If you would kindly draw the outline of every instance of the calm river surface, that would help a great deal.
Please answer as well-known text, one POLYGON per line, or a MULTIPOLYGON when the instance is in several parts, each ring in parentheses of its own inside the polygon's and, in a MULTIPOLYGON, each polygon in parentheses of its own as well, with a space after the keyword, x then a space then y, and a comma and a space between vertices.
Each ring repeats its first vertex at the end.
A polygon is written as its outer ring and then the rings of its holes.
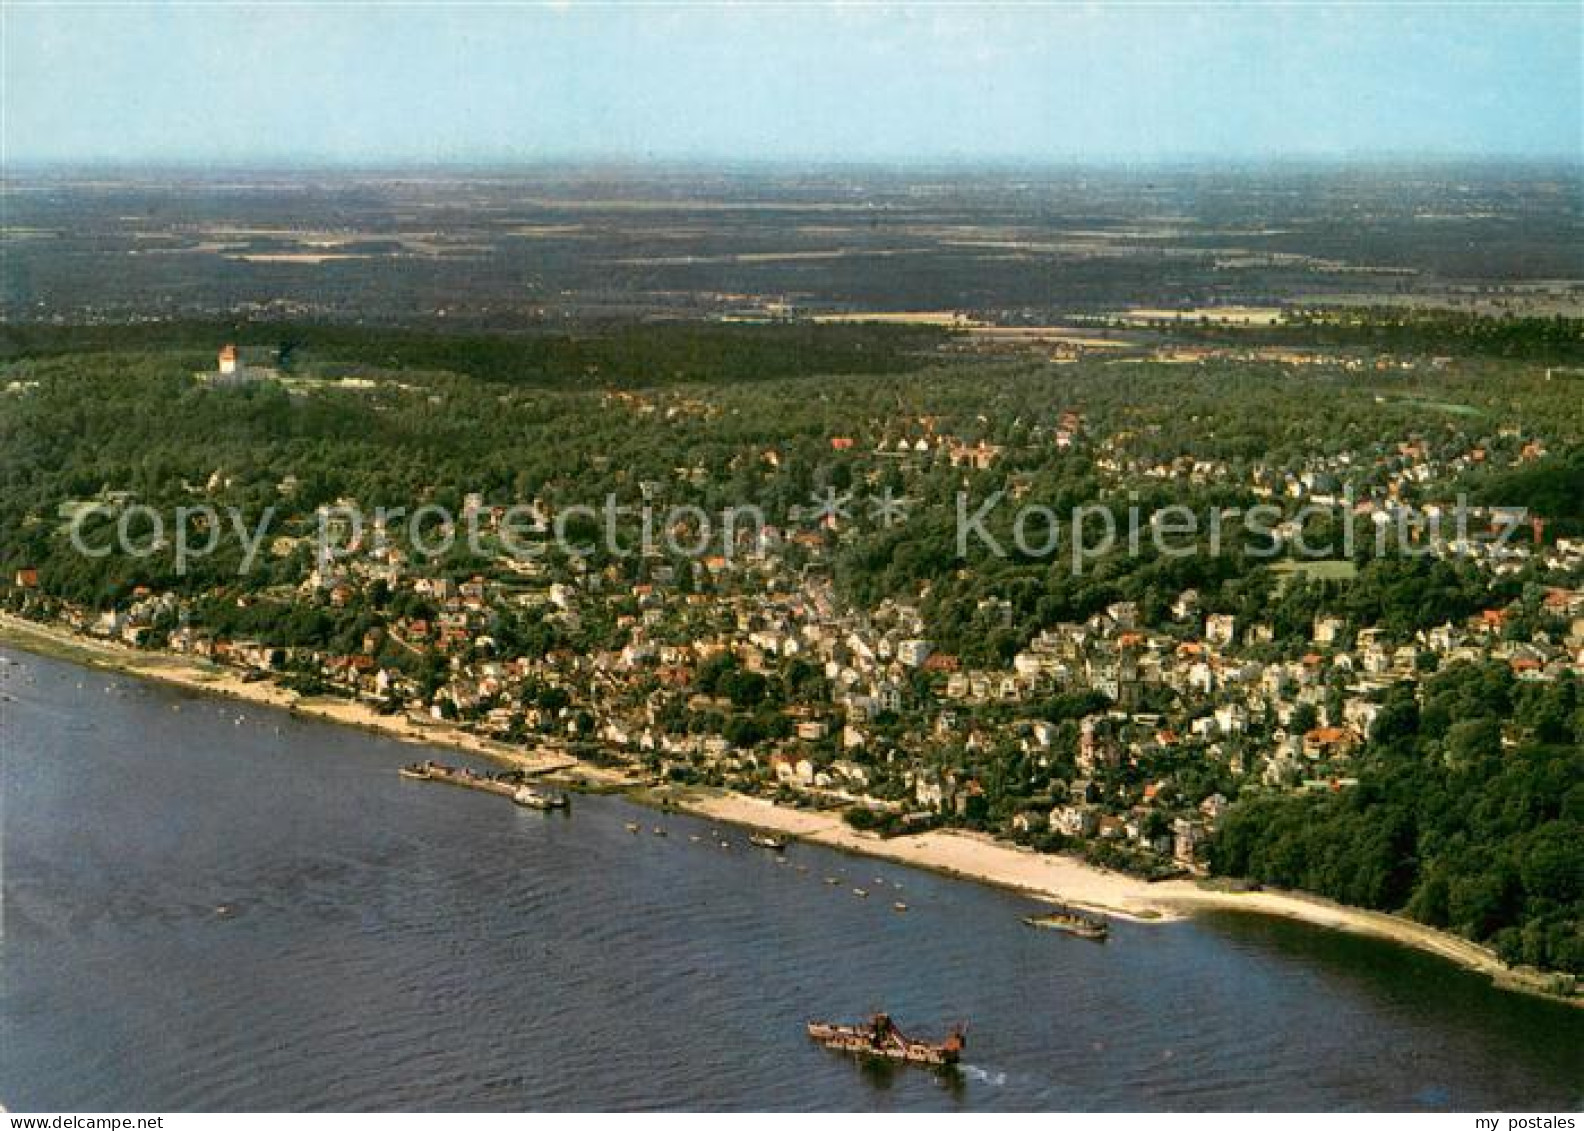
POLYGON ((1105 945, 1021 926, 1029 901, 999 891, 798 844, 779 861, 724 827, 731 849, 717 847, 708 822, 644 810, 616 798, 577 797, 570 816, 523 811, 497 798, 397 778, 416 749, 359 732, 0 650, 0 819, 3 823, 3 921, 0 925, 0 1102, 14 1110, 532 1108, 1040 1109, 1557 1109, 1584 1103, 1584 1013, 1504 992, 1429 955, 1288 923, 1234 914, 1167 926, 1118 924, 1105 945), (801 1028, 808 1017, 855 1017, 880 1006, 925 1034, 970 1022, 966 1069, 949 1081, 917 1069, 874 1070, 809 1044, 801 1028))

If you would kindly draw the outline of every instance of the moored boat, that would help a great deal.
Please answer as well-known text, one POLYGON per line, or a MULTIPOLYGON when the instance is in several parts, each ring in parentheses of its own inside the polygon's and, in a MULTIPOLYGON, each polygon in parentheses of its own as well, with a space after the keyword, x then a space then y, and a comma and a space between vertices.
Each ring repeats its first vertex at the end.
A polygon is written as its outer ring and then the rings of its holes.
POLYGON ((858 1055, 943 1067, 956 1064, 966 1043, 963 1029, 954 1027, 942 1041, 929 1041, 909 1037, 901 1031, 887 1014, 877 1013, 863 1024, 855 1025, 810 1021, 805 1028, 810 1038, 829 1048, 858 1055))
POLYGON ((508 771, 500 773, 484 773, 468 767, 458 767, 430 759, 400 767, 401 777, 440 783, 493 794, 507 798, 522 806, 540 809, 564 809, 570 807, 570 796, 564 792, 542 789, 526 784, 525 775, 519 771, 508 771))
POLYGON ((527 785, 518 787, 512 795, 512 799, 517 805, 538 810, 547 810, 569 808, 570 800, 567 794, 558 791, 552 792, 540 790, 527 785))
POLYGON ((768 833, 760 832, 749 833, 748 839, 750 843, 756 846, 776 851, 784 851, 786 847, 786 841, 768 833))

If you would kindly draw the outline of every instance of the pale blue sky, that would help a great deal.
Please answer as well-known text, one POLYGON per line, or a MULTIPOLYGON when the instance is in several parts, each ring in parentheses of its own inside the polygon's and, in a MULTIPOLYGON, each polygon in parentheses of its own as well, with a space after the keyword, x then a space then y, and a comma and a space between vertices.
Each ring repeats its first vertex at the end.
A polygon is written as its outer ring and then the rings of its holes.
POLYGON ((1336 157, 1368 155, 1581 156, 1584 4, 1052 4, 1035 6, 693 5, 235 4, 33 5, 4 0, 4 137, 10 162, 261 163, 296 160, 359 163, 580 159, 904 161, 1336 157))

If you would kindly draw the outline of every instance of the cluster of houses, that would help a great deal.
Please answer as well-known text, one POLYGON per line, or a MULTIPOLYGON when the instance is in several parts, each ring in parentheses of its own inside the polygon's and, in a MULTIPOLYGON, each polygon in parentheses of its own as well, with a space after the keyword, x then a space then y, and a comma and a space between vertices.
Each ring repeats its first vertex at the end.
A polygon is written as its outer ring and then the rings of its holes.
MULTIPOLYGON (((1011 833, 1114 842, 1194 869, 1227 803, 1224 795, 1186 796, 1173 782, 1177 766, 1208 766, 1272 789, 1344 789, 1353 783, 1349 762, 1368 735, 1385 690, 1430 663, 1504 660, 1521 680, 1547 680, 1584 672, 1584 590, 1553 588, 1542 599, 1552 629, 1539 639, 1510 640, 1502 607, 1398 643, 1325 614, 1314 620, 1309 652, 1290 660, 1252 660, 1248 647, 1270 641, 1271 626, 1200 611, 1191 590, 1174 601, 1172 626, 1141 627, 1136 607, 1121 601, 1081 623, 1054 624, 1038 633, 1004 670, 975 670, 933 647, 917 609, 894 601, 864 614, 841 609, 827 583, 814 582, 774 595, 676 593, 663 584, 629 585, 595 574, 533 591, 508 591, 490 580, 417 577, 404 581, 436 609, 435 617, 401 617, 366 633, 357 651, 339 655, 222 638, 186 621, 176 596, 142 591, 126 607, 91 615, 65 609, 63 618, 81 631, 141 646, 159 625, 176 623, 160 643, 172 650, 265 675, 310 667, 331 688, 424 717, 460 720, 485 734, 536 742, 593 741, 648 771, 798 795, 811 804, 865 806, 911 819, 929 815, 977 822, 999 812, 1011 833), (774 739, 740 747, 721 731, 667 725, 668 703, 701 715, 730 706, 694 688, 701 667, 728 655, 738 670, 774 676, 795 660, 822 676, 818 697, 777 705, 791 724, 774 739), (570 628, 593 601, 619 605, 622 646, 589 653, 559 647, 535 658, 500 654, 490 634, 503 604, 533 601, 570 628), (1091 689, 1111 703, 1062 727, 1031 711, 1052 694, 1091 689), (1012 751, 1036 768, 1026 795, 994 796, 985 770, 1012 751), (400 651, 446 656, 443 682, 425 690, 399 661, 400 651)), ((367 581, 350 568, 320 598, 367 581)))
MULTIPOLYGON (((1118 601, 1085 620, 1043 625, 1003 668, 975 667, 939 647, 919 606, 897 599, 859 610, 841 602, 825 570, 806 567, 828 544, 816 532, 756 530, 740 555, 593 566, 576 556, 556 565, 505 558, 485 576, 435 577, 394 544, 370 537, 356 552, 307 571, 290 601, 359 608, 376 584, 425 611, 385 616, 348 652, 225 638, 191 619, 191 606, 174 594, 139 589, 125 605, 102 613, 56 606, 49 612, 84 633, 200 657, 262 675, 309 672, 324 687, 426 720, 445 719, 510 741, 596 744, 641 774, 725 785, 827 806, 861 806, 908 823, 942 819, 982 824, 1012 835, 1107 843, 1193 870, 1229 802, 1205 781, 1230 780, 1259 789, 1345 790, 1387 690, 1431 665, 1501 661, 1521 680, 1555 680, 1584 673, 1584 589, 1552 585, 1541 597, 1542 630, 1514 638, 1510 608, 1497 606, 1401 640, 1327 612, 1315 617, 1304 651, 1276 648, 1273 625, 1207 609, 1194 590, 1177 594, 1167 623, 1146 624, 1136 604, 1118 601), (700 673, 725 664, 778 690, 746 704, 701 684, 700 673), (526 656, 501 643, 503 625, 525 616, 547 627, 555 642, 526 656), (611 625, 601 648, 570 647, 587 621, 611 625), (745 712, 780 721, 747 733, 721 723, 745 712), (1089 694, 1076 717, 1052 718, 1045 704, 1089 694), (786 553, 794 545, 805 555, 794 569, 786 553)), ((1414 437, 1383 451, 1317 457, 1294 469, 1249 468, 1255 494, 1339 502, 1343 480, 1367 488, 1352 505, 1426 511, 1425 488, 1497 453, 1507 463, 1540 458, 1539 441, 1509 433, 1455 452, 1414 437)), ((944 455, 954 467, 987 468, 1003 449, 985 440, 959 441, 920 418, 879 441, 876 455, 944 455)), ((1224 480, 1234 469, 1209 460, 1154 461, 1130 455, 1127 436, 1096 444, 1093 463, 1105 476, 1224 480)), ((1513 543, 1487 554, 1481 540, 1445 552, 1472 554, 1495 571, 1531 566, 1575 579, 1584 568, 1584 542, 1513 543)), ((1086 440, 1082 415, 1069 411, 1039 436, 1065 449, 1086 440)), ((489 527, 503 511, 472 495, 465 505, 489 527)), ((40 587, 36 570, 19 570, 12 583, 24 596, 40 587)), ((988 598, 980 614, 1010 621, 1011 606, 988 598)), ((635 394, 615 394, 630 411, 661 411, 635 394)), ((852 438, 835 436, 830 446, 848 451, 852 438)))

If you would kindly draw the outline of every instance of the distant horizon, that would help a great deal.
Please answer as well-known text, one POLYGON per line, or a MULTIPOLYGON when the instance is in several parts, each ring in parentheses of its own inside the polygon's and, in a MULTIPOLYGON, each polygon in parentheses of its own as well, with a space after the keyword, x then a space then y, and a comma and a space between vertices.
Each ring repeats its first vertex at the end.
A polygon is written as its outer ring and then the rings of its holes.
POLYGON ((1579 161, 1584 154, 1584 12, 1577 3, 1530 3, 1064 4, 505 4, 51 4, 14 0, 4 5, 3 132, 5 166, 479 168, 529 165, 1015 167, 1390 161, 1579 161))
POLYGON ((1250 174, 1270 172, 1473 171, 1564 169, 1584 174, 1584 154, 1483 154, 1378 152, 1331 156, 1280 154, 1257 157, 1221 157, 1206 155, 1136 158, 1085 155, 1068 158, 1000 159, 925 156, 893 159, 825 158, 750 158, 723 156, 677 158, 576 155, 492 160, 355 159, 277 157, 210 163, 177 160, 143 161, 116 159, 8 160, 0 176, 95 174, 138 176, 281 176, 328 173, 361 176, 388 174, 484 175, 572 174, 829 175, 850 173, 879 175, 1044 174, 1250 174))

